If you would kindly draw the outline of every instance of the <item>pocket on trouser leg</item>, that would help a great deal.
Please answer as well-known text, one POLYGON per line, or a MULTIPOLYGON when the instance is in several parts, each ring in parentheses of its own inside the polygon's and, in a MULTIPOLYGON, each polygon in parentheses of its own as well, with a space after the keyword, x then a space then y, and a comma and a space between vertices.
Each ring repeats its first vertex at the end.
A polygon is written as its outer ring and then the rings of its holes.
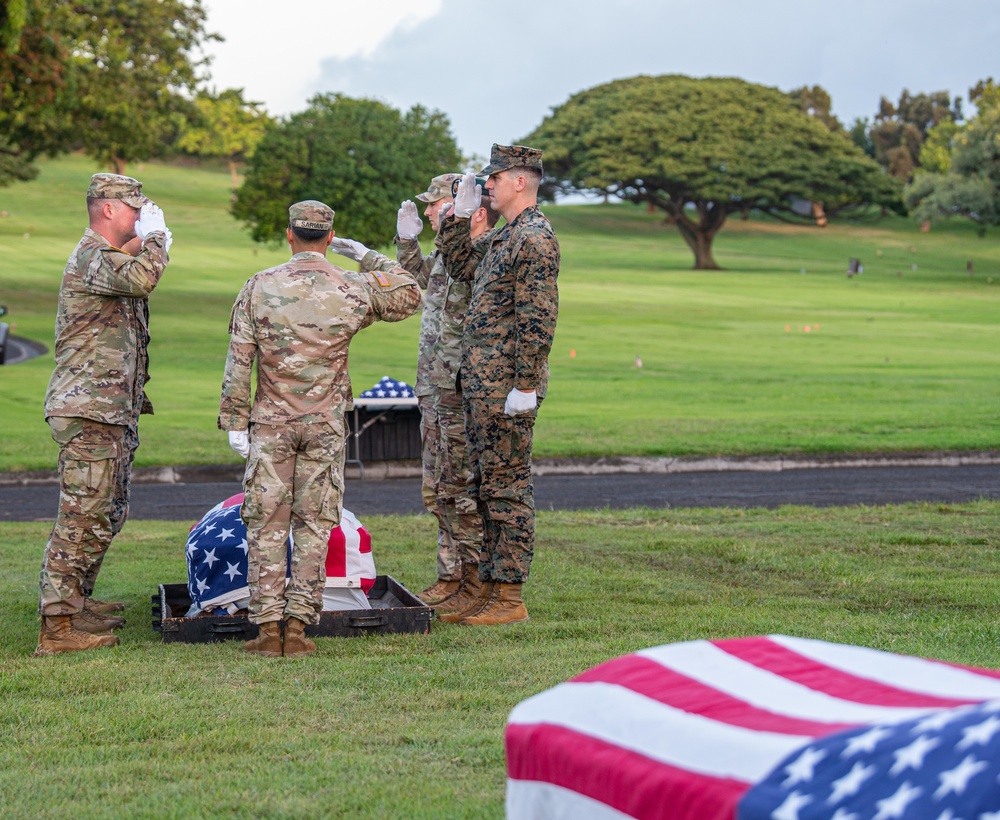
POLYGON ((243 489, 244 497, 241 508, 241 518, 246 525, 260 520, 262 513, 261 489, 257 480, 259 469, 259 456, 252 451, 245 467, 243 483, 243 489))

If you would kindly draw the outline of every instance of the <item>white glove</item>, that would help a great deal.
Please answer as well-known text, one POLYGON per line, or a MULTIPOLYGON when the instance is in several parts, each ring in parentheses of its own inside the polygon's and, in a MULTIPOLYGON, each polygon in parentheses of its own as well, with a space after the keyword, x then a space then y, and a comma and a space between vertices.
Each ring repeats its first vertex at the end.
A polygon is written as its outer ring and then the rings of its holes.
POLYGON ((141 207, 139 218, 135 226, 137 236, 143 241, 150 233, 159 231, 167 234, 167 229, 164 216, 162 210, 152 202, 148 202, 141 207))
POLYGON ((508 415, 515 416, 527 413, 535 409, 537 405, 536 391, 522 392, 514 387, 509 393, 506 399, 504 407, 504 412, 508 415))
POLYGON ((165 243, 165 250, 169 253, 172 242, 172 233, 168 227, 165 231, 166 236, 165 243))
POLYGON ((460 181, 455 199, 455 216, 459 218, 470 218, 481 205, 482 191, 482 186, 476 183, 476 175, 472 172, 467 172, 460 181))
POLYGON ((234 431, 228 431, 229 444, 233 450, 245 459, 248 457, 250 450, 249 435, 248 430, 236 430, 234 431))
POLYGON ((420 233, 423 227, 423 223, 418 214, 415 203, 408 200, 401 203, 401 207, 398 211, 397 216, 397 234, 400 239, 415 239, 420 233))
POLYGON ((337 254, 350 258, 356 261, 361 261, 370 250, 361 243, 350 239, 342 239, 335 236, 331 238, 329 246, 330 250, 337 254))

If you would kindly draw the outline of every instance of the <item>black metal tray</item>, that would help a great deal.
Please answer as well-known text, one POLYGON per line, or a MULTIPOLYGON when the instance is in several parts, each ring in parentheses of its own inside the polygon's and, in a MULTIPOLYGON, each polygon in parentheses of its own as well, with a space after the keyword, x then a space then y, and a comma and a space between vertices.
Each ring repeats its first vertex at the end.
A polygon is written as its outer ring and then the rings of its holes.
MULTIPOLYGON (((430 633, 434 611, 389 575, 379 575, 367 596, 373 608, 322 612, 319 624, 306 627, 306 634, 311 637, 352 637, 375 633, 430 633)), ((202 614, 193 618, 184 617, 192 603, 185 584, 160 584, 156 595, 151 596, 153 630, 161 633, 163 642, 205 643, 235 639, 248 640, 256 637, 259 627, 249 621, 245 610, 232 615, 202 614)))

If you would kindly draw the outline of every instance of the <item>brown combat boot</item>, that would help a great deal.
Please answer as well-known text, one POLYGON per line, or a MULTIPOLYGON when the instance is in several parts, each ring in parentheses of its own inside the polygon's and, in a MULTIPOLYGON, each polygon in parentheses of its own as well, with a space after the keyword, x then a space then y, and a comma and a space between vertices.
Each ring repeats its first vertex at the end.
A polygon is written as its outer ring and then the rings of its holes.
MULTIPOLYGON (((448 623, 458 623, 463 617, 476 613, 482 609, 492 597, 494 593, 494 581, 480 582, 476 575, 475 586, 470 585, 465 588, 470 594, 461 593, 462 600, 458 600, 460 596, 454 596, 455 607, 443 610, 437 607, 438 618, 442 621, 448 623)), ((446 602, 445 606, 451 607, 451 602, 446 602)))
POLYGON ((470 602, 478 597, 481 583, 478 572, 478 563, 462 563, 462 575, 459 585, 455 591, 434 605, 434 609, 440 615, 469 608, 470 602))
POLYGON ((462 617, 458 622, 463 625, 497 625, 527 621, 529 616, 521 595, 521 583, 502 583, 498 582, 495 586, 495 592, 490 601, 480 611, 462 617))
POLYGON ((259 624, 259 631, 257 637, 244 643, 244 650, 249 653, 269 657, 282 657, 282 647, 280 631, 280 623, 276 621, 259 624))
POLYGON ((125 606, 124 602, 107 602, 87 597, 84 600, 84 609, 99 615, 104 615, 125 610, 125 606))
POLYGON ((122 627, 126 622, 124 618, 110 615, 102 615, 83 608, 81 612, 71 616, 71 624, 74 629, 92 634, 100 634, 122 627))
POLYGON ((38 645, 33 655, 38 656, 45 656, 64 652, 81 651, 118 645, 119 641, 117 636, 106 634, 94 635, 73 628, 70 615, 58 615, 56 616, 43 616, 38 645))
POLYGON ((305 636, 306 623, 296 618, 290 618, 285 622, 284 657, 296 657, 310 655, 317 651, 316 644, 305 636))
POLYGON ((435 605, 454 594, 459 590, 461 583, 461 579, 457 580, 448 580, 438 579, 435 583, 429 586, 416 596, 424 603, 430 605, 435 605))

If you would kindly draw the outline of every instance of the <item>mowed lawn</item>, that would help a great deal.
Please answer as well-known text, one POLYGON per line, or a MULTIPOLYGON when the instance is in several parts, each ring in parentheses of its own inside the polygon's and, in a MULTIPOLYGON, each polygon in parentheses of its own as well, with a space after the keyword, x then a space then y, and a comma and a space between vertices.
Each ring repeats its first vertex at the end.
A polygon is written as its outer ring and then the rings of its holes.
MULTIPOLYGON (((0 814, 5 818, 459 818, 502 818, 505 778, 503 731, 515 704, 613 657, 668 642, 773 633, 797 635, 988 667, 1000 667, 999 502, 969 504, 774 510, 644 510, 539 514, 537 555, 525 593, 532 620, 512 626, 475 628, 435 623, 430 634, 317 639, 319 654, 299 660, 258 658, 242 652, 238 641, 213 644, 164 644, 150 626, 150 598, 158 583, 183 582, 186 524, 130 521, 114 546, 98 583, 106 595, 123 595, 128 607, 119 648, 35 659, 37 569, 48 523, 0 524, 5 570, 0 582, 0 814)), ((435 519, 425 516, 368 518, 377 566, 414 590, 431 579, 435 519)))
MULTIPOLYGON (((692 272, 692 257, 678 234, 656 215, 626 204, 546 207, 561 241, 560 318, 551 359, 551 389, 539 417, 535 449, 537 457, 743 455, 995 448, 1000 356, 1000 249, 993 234, 980 238, 968 223, 942 224, 923 234, 913 222, 897 218, 834 224, 824 230, 757 220, 728 222, 716 241, 715 254, 725 272, 692 272), (850 258, 865 264, 862 276, 846 277, 850 258)), ((215 422, 232 299, 252 272, 288 259, 286 249, 256 246, 228 213, 229 179, 225 170, 149 164, 130 168, 165 211, 175 238, 171 263, 152 300, 152 397, 157 415, 143 419, 138 465, 236 462, 215 422)), ((8 306, 17 333, 50 346, 61 269, 86 224, 83 195, 94 166, 88 159, 72 157, 43 163, 41 178, 0 191, 0 301, 8 306)), ((0 371, 0 470, 51 469, 56 456, 40 411, 51 366, 51 355, 0 371)), ((356 337, 350 363, 356 392, 385 375, 413 381, 419 319, 375 326, 356 337)))

